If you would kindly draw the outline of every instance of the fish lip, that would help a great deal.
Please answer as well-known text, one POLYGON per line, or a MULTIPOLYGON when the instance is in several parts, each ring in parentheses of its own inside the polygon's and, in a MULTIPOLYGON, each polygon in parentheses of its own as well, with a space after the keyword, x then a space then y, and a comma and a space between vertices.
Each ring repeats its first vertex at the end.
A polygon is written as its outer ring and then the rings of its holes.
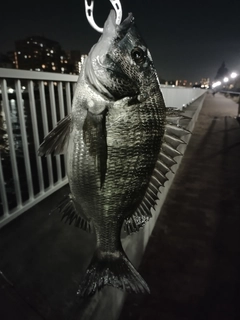
POLYGON ((123 71, 121 70, 117 70, 119 69, 118 67, 111 58, 110 55, 107 54, 107 58, 114 64, 114 67, 112 68, 106 65, 104 65, 101 61, 99 55, 96 59, 99 65, 107 71, 110 71, 115 73, 120 76, 122 76, 123 71))

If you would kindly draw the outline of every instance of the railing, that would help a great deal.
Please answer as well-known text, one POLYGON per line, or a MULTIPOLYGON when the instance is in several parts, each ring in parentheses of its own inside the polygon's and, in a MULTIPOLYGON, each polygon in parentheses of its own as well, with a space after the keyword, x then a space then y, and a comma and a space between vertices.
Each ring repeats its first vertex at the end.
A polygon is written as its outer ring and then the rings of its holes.
MULTIPOLYGON (((240 93, 239 91, 235 91, 223 89, 224 90, 220 90, 216 92, 222 93, 227 97, 231 98, 232 99, 238 104, 238 108, 236 118, 238 121, 239 123, 240 121, 240 93)), ((217 93, 213 91, 213 94, 217 93)))
POLYGON ((199 88, 188 88, 184 87, 168 86, 163 86, 165 85, 161 86, 161 87, 165 102, 165 103, 167 107, 171 107, 181 109, 198 98, 204 93, 207 91, 199 88))
POLYGON ((71 104, 74 88, 78 77, 70 75, 7 69, 0 69, 1 102, 0 113, 0 192, 2 209, 0 207, 0 227, 4 225, 67 183, 64 156, 49 156, 42 158, 37 155, 38 148, 44 137, 56 124, 62 118, 71 111, 71 104))
MULTIPOLYGON (((78 77, 73 75, 6 69, 0 69, 0 167, 0 228, 63 186, 67 183, 65 160, 63 155, 42 157, 37 156, 37 152, 39 145, 47 134, 56 124, 61 119, 71 111, 71 103, 75 87, 78 77)), ((165 100, 168 107, 177 107, 181 108, 196 99, 201 95, 205 93, 205 90, 197 89, 167 87, 163 86, 162 89, 165 100)))

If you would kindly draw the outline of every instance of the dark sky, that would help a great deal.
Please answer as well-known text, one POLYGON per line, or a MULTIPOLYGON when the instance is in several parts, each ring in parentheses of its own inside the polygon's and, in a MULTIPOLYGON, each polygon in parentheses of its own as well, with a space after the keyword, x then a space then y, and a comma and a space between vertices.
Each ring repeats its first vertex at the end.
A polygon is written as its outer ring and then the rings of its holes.
MULTIPOLYGON (((222 62, 225 61, 227 67, 230 71, 234 70, 240 73, 240 0, 222 1, 190 1, 184 0, 180 1, 162 0, 121 0, 124 18, 132 11, 139 29, 152 54, 159 77, 167 79, 186 79, 190 81, 198 81, 206 77, 213 79, 222 62)), ((100 34, 93 30, 86 20, 84 5, 84 0, 53 1, 49 0, 31 1, 2 0, 0 7, 0 22, 1 26, 0 41, 0 52, 4 53, 10 50, 14 50, 14 41, 26 38, 31 35, 43 35, 48 38, 59 42, 64 50, 73 49, 80 49, 82 53, 88 53, 93 44, 98 40, 100 34)), ((109 0, 95 0, 94 18, 97 23, 102 26, 109 12, 111 5, 109 0)))

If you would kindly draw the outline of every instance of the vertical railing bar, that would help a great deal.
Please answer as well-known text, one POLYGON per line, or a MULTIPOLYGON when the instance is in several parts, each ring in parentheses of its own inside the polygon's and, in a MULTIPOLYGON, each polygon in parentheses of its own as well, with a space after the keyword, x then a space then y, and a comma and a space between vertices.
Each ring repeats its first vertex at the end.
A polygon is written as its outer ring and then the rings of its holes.
POLYGON ((72 110, 71 105, 71 95, 70 88, 70 84, 68 81, 66 84, 66 93, 67 109, 69 115, 71 112, 71 108, 72 110))
POLYGON ((63 89, 62 82, 58 82, 58 93, 59 105, 60 115, 60 119, 63 119, 65 116, 64 106, 63 93, 63 89))
MULTIPOLYGON (((62 82, 58 82, 58 95, 59 105, 60 115, 60 119, 63 119, 65 117, 64 104, 63 93, 63 89, 62 82)), ((64 157, 65 173, 67 169, 66 163, 67 164, 65 157, 64 157)), ((61 170, 62 178, 66 177, 65 176, 64 177, 62 172, 61 170)))
MULTIPOLYGON (((52 81, 48 83, 50 98, 51 113, 52 119, 52 125, 54 129, 57 123, 56 108, 55 95, 54 90, 53 83, 52 81)), ((61 172, 60 157, 61 156, 57 155, 55 157, 56 160, 58 181, 61 180, 61 172)))
POLYGON ((2 167, 2 163, 1 154, 0 155, 0 193, 2 202, 3 210, 3 217, 6 217, 9 213, 8 202, 7 198, 5 185, 3 173, 2 167))
POLYGON ((7 86, 6 81, 4 78, 1 82, 1 86, 3 103, 3 107, 6 119, 7 129, 8 138, 9 142, 10 156, 11 163, 14 182, 15 193, 16 193, 17 206, 22 206, 22 199, 21 195, 19 177, 17 165, 16 155, 15 150, 15 146, 13 137, 13 133, 11 120, 10 109, 7 91, 7 86))
MULTIPOLYGON (((68 81, 66 84, 66 94, 67 110, 68 114, 70 114, 72 110, 71 101, 72 100, 71 95, 70 84, 68 81)), ((67 172, 67 159, 65 155, 64 156, 64 162, 65 168, 65 172, 67 172)))
POLYGON ((73 95, 74 95, 77 85, 77 83, 73 83, 72 85, 73 91, 73 95))
POLYGON ((40 192, 43 192, 44 190, 43 172, 41 159, 40 158, 38 155, 39 141, 38 125, 36 113, 36 109, 35 98, 34 93, 33 82, 31 79, 28 83, 29 100, 30 104, 30 109, 31 117, 33 132, 34 147, 36 159, 38 176, 40 192))
POLYGON ((21 134, 22 143, 23 147, 24 160, 26 173, 28 189, 29 193, 29 199, 33 200, 34 195, 33 190, 33 184, 32 180, 31 167, 29 154, 27 137, 26 128, 25 122, 23 109, 24 109, 21 91, 21 84, 20 80, 16 80, 15 85, 17 102, 19 118, 21 134))
MULTIPOLYGON (((46 109, 46 101, 44 87, 43 81, 39 81, 39 88, 40 96, 41 110, 42 114, 43 128, 44 135, 45 137, 48 133, 48 121, 46 109)), ((49 186, 52 187, 53 187, 53 181, 52 162, 51 157, 49 154, 47 157, 46 155, 47 161, 48 172, 49 180, 49 186)))

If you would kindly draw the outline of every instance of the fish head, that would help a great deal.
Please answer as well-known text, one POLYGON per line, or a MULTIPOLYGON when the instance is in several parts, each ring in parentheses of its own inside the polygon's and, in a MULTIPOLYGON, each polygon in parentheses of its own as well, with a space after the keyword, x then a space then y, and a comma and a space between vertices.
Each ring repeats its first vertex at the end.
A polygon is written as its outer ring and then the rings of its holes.
POLYGON ((115 10, 111 10, 104 26, 103 33, 98 42, 90 51, 86 65, 86 72, 88 80, 95 89, 102 94, 113 100, 117 100, 121 98, 132 96, 139 96, 146 87, 151 83, 153 78, 157 80, 156 72, 153 63, 151 55, 144 41, 138 31, 135 25, 133 16, 130 12, 128 16, 119 26, 115 23, 116 15, 115 10))

